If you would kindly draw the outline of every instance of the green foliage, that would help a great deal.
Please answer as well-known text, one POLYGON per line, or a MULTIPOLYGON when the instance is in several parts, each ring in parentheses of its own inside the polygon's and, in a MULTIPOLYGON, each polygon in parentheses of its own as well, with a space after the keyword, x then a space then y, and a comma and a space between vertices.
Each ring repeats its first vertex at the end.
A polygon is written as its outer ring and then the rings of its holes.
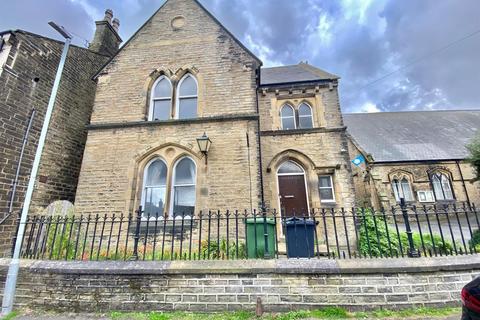
POLYGON ((310 311, 294 311, 286 313, 265 314, 263 317, 256 317, 254 313, 242 311, 238 312, 220 313, 207 314, 199 313, 178 312, 164 313, 152 312, 148 313, 119 313, 117 312, 111 313, 110 318, 116 320, 125 320, 129 319, 140 320, 252 320, 256 319, 265 320, 289 320, 312 319, 380 319, 393 318, 397 319, 412 318, 423 319, 433 317, 448 316, 454 314, 460 314, 461 308, 430 308, 424 307, 401 310, 402 311, 394 311, 383 309, 376 310, 371 312, 364 312, 348 313, 345 309, 336 307, 327 307, 322 309, 310 311))
POLYGON ((345 309, 337 307, 327 307, 322 309, 318 310, 311 311, 311 317, 321 319, 340 319, 349 318, 349 314, 348 313, 345 309))
POLYGON ((467 145, 467 148, 470 154, 468 159, 467 159, 475 169, 476 171, 476 177, 473 181, 480 181, 480 131, 476 136, 471 142, 471 143, 467 145))
MULTIPOLYGON (((219 241, 220 246, 219 247, 217 241, 202 241, 201 252, 201 259, 213 259, 211 260, 220 259, 227 259, 227 252, 229 259, 237 258, 237 247, 236 242, 230 241, 227 246, 227 242, 224 238, 219 241)), ((238 243, 238 259, 245 259, 247 255, 245 243, 238 243)))
POLYGON ((12 320, 16 318, 19 314, 17 311, 14 311, 5 316, 0 319, 2 320, 12 320))
POLYGON ((52 223, 47 236, 46 251, 49 257, 51 255, 52 259, 62 259, 73 260, 75 257, 75 236, 78 232, 78 224, 74 223, 74 213, 64 217, 56 216, 52 216, 52 223))
POLYGON ((478 229, 473 232, 471 240, 469 240, 469 245, 471 249, 476 248, 474 249, 478 252, 480 252, 480 229, 478 229))
MULTIPOLYGON (((359 244, 359 250, 362 256, 383 257, 392 257, 401 256, 402 250, 405 255, 409 249, 409 244, 408 237, 406 232, 399 231, 400 237, 397 233, 395 228, 391 227, 389 221, 386 222, 382 216, 374 215, 371 210, 365 210, 364 213, 360 212, 358 216, 362 217, 359 227, 360 231, 359 244)), ((428 255, 430 253, 435 254, 435 252, 445 254, 453 251, 453 243, 444 238, 443 242, 440 235, 422 234, 423 238, 423 242, 419 232, 413 232, 412 236, 415 249, 422 252, 425 250, 428 255)))

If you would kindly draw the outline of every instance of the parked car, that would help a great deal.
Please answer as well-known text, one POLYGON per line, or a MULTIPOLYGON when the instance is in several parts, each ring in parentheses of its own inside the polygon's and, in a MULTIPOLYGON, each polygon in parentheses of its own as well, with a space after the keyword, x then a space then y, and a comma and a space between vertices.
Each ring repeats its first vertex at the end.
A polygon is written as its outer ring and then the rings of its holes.
POLYGON ((462 320, 480 320, 480 277, 469 283, 463 288, 461 293, 461 297, 463 304, 462 320))

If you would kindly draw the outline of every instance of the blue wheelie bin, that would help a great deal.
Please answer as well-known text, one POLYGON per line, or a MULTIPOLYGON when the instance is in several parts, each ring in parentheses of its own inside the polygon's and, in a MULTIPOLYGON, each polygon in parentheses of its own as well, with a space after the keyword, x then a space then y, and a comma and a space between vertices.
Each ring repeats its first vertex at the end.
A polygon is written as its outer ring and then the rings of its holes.
POLYGON ((315 256, 315 228, 317 223, 315 224, 314 220, 310 219, 293 217, 285 220, 284 225, 286 234, 286 238, 287 254, 288 258, 311 258, 315 256))

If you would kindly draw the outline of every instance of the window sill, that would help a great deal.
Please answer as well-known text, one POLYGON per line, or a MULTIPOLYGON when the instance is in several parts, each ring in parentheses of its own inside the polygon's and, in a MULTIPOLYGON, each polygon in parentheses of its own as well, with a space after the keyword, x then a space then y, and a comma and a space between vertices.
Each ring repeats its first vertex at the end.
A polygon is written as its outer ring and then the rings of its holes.
POLYGON ((331 208, 336 207, 337 205, 336 201, 322 201, 320 202, 322 207, 331 208))

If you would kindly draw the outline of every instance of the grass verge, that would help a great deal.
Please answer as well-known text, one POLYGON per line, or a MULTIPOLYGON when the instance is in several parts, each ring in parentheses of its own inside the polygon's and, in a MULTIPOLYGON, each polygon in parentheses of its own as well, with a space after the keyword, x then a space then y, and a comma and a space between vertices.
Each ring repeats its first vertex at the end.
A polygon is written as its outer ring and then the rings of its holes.
POLYGON ((238 312, 211 314, 191 313, 180 312, 166 313, 151 312, 149 313, 126 313, 114 312, 109 315, 112 320, 202 320, 251 320, 255 319, 268 320, 288 320, 311 319, 373 319, 412 318, 425 319, 425 317, 439 317, 462 313, 460 308, 424 308, 426 307, 398 311, 386 310, 383 309, 370 312, 360 312, 352 313, 348 312, 344 309, 335 307, 330 307, 311 311, 295 311, 287 313, 277 314, 267 314, 260 318, 255 317, 254 313, 248 312, 238 312))
POLYGON ((6 316, 1 318, 1 320, 11 320, 17 317, 19 313, 16 311, 14 311, 12 312, 6 316))

